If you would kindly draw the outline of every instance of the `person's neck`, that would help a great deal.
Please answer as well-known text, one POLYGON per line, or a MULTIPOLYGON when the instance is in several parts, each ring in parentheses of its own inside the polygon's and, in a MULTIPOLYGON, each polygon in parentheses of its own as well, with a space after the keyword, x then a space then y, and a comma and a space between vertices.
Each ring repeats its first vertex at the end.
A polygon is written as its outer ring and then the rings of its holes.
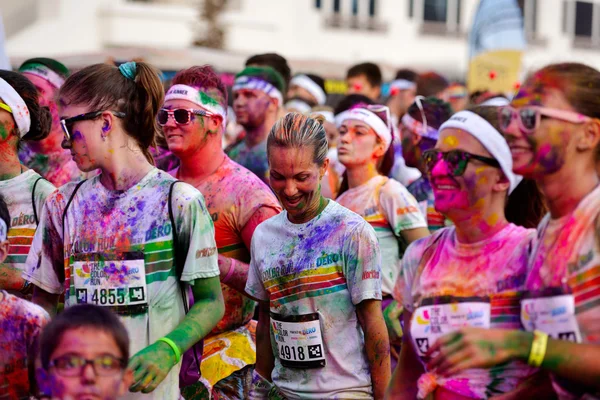
POLYGON ((50 154, 60 152, 65 150, 61 146, 63 138, 63 134, 61 130, 57 131, 53 130, 48 137, 42 140, 37 142, 33 141, 28 143, 28 147, 34 152, 40 154, 50 154))
POLYGON ((325 209, 329 202, 329 200, 324 197, 319 193, 318 201, 314 201, 313 205, 309 206, 305 212, 295 217, 288 213, 287 215, 289 221, 295 224, 301 224, 306 223, 310 221, 317 216, 325 209))
POLYGON ((195 186, 200 183, 213 174, 214 174, 221 165, 226 157, 219 140, 219 146, 208 144, 201 149, 195 151, 191 154, 180 157, 180 166, 176 177, 195 186))
POLYGON ((246 133, 245 140, 247 147, 251 148, 265 141, 267 138, 270 130, 274 124, 274 118, 270 117, 266 117, 261 125, 254 127, 245 127, 246 133))
POLYGON ((594 165, 588 166, 583 163, 575 163, 566 163, 560 170, 553 174, 545 176, 538 181, 539 187, 545 198, 552 218, 556 219, 572 213, 581 201, 585 197, 597 187, 599 183, 599 178, 596 172, 594 165))
POLYGON ((346 168, 348 187, 351 189, 359 186, 367 182, 371 179, 379 174, 376 167, 373 163, 368 163, 366 164, 348 167, 346 168))
POLYGON ((500 196, 496 196, 488 206, 484 206, 481 210, 475 213, 470 212, 450 218, 455 226, 457 239, 461 243, 467 244, 479 242, 487 239, 495 235, 509 224, 504 213, 504 201, 500 196))
POLYGON ((6 141, 0 144, 0 181, 11 179, 21 174, 22 168, 20 163, 15 145, 6 141))
POLYGON ((148 161, 140 150, 132 151, 126 147, 122 149, 127 153, 113 156, 107 161, 106 166, 100 166, 102 172, 100 179, 101 184, 109 190, 124 191, 130 188, 139 182, 148 172, 154 168, 148 161))

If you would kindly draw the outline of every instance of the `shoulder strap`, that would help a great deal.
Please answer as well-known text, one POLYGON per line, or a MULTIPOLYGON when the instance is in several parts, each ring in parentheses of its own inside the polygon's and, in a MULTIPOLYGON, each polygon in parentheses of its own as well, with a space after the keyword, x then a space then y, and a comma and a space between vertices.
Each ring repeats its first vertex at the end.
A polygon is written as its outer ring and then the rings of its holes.
POLYGON ((32 189, 32 205, 34 216, 36 223, 36 225, 39 225, 39 221, 36 206, 35 195, 36 187, 39 181, 45 178, 41 177, 39 177, 35 182, 32 189))
POLYGON ((75 195, 79 189, 87 180, 88 179, 84 179, 77 184, 70 197, 63 211, 62 218, 62 230, 63 236, 62 234, 63 242, 64 242, 65 235, 64 234, 64 227, 68 209, 73 200, 75 196, 75 195))

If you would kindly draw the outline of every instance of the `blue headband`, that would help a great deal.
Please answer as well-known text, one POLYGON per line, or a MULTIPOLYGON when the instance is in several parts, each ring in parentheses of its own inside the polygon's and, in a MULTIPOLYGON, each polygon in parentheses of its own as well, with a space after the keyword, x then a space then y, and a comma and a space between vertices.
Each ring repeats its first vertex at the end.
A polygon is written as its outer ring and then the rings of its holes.
POLYGON ((132 61, 131 62, 127 62, 122 64, 118 67, 121 74, 128 79, 132 80, 133 81, 134 80, 137 73, 137 66, 136 62, 132 61))

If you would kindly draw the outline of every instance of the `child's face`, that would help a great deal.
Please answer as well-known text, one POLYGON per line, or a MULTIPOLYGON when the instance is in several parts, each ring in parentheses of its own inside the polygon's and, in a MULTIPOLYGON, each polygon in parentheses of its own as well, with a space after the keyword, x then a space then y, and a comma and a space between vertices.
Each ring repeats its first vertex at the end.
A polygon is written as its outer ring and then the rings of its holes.
POLYGON ((49 367, 48 376, 45 389, 51 392, 52 398, 65 399, 91 399, 114 400, 125 394, 132 381, 132 375, 131 371, 124 369, 128 360, 122 360, 123 356, 113 336, 108 332, 87 327, 82 327, 65 332, 57 347, 50 357, 51 366, 49 367), (90 363, 95 360, 94 364, 90 363))

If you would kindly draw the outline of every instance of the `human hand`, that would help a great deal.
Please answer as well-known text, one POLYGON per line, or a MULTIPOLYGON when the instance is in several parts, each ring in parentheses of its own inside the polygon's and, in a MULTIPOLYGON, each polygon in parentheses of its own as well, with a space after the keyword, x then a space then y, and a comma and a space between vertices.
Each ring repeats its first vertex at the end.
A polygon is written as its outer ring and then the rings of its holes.
POLYGON ((128 368, 133 371, 133 383, 129 389, 132 392, 151 393, 163 381, 174 365, 176 365, 177 361, 174 351, 168 344, 161 341, 157 341, 151 345, 141 350, 131 358, 128 368))
POLYGON ((450 376, 467 369, 476 368, 489 368, 518 358, 527 359, 533 338, 531 333, 516 330, 469 328, 465 328, 446 335, 438 339, 424 356, 431 358, 427 365, 428 370, 444 376, 450 376))

